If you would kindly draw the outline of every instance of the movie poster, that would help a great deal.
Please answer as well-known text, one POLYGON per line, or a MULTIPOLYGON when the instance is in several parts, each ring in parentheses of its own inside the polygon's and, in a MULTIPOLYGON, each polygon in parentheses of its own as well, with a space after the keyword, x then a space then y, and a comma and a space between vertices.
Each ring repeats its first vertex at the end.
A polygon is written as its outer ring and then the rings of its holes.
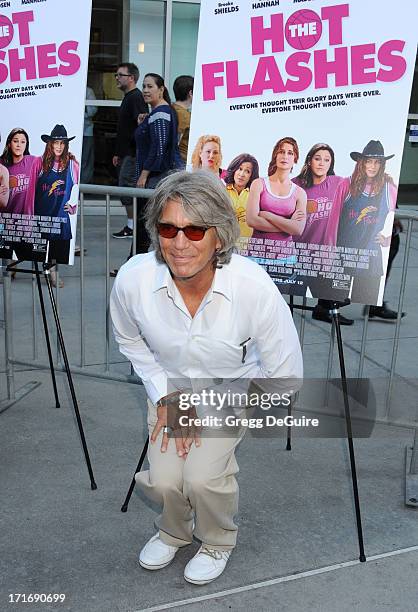
POLYGON ((411 18, 416 4, 411 0, 395 3, 391 0, 377 2, 325 0, 275 0, 260 2, 202 0, 189 151, 189 168, 202 167, 216 173, 225 184, 240 223, 239 251, 264 266, 282 293, 341 301, 350 298, 354 303, 381 304, 395 208, 409 102, 416 55, 416 27, 411 18))
POLYGON ((78 191, 82 143, 91 11, 91 0, 74 0, 70 2, 59 2, 55 0, 11 0, 0 3, 0 257, 63 263, 73 263, 78 203, 78 191))

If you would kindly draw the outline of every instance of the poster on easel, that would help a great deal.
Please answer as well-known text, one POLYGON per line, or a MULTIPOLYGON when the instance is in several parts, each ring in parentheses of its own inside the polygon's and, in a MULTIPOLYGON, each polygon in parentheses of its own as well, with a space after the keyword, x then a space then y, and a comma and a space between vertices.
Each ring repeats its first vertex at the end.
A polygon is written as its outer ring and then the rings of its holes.
POLYGON ((276 0, 262 2, 202 0, 197 54, 188 164, 189 169, 203 168, 216 173, 225 184, 242 230, 237 251, 263 265, 282 293, 344 302, 347 298, 363 304, 381 304, 393 225, 409 102, 416 57, 417 34, 412 17, 416 5, 410 0, 395 4, 390 0, 377 2, 322 0, 307 2, 276 0))
POLYGON ((0 5, 0 258, 73 264, 77 219, 80 165, 82 148, 91 12, 91 0, 74 0, 70 3, 53 0, 11 0, 0 5))

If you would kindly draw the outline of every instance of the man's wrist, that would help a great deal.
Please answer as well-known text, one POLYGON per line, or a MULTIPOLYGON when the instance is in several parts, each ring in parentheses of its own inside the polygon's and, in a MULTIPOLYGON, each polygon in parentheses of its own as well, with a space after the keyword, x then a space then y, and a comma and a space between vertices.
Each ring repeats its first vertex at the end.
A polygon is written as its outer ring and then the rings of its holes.
POLYGON ((156 406, 157 408, 161 407, 165 407, 172 403, 176 402, 177 404, 179 397, 179 392, 175 391, 161 398, 156 402, 156 406))

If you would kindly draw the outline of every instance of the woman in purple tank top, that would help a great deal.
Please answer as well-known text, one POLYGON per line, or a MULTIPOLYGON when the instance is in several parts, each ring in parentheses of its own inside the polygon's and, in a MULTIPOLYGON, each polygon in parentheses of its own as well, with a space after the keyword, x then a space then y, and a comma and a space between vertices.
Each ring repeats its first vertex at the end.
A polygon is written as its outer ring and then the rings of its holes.
MULTIPOLYGON (((21 215, 27 215, 31 214, 32 210, 26 206, 26 193, 28 189, 30 173, 35 159, 29 152, 29 137, 27 132, 22 128, 17 127, 11 130, 7 137, 5 147, 0 158, 0 162, 7 168, 9 175, 9 196, 7 204, 0 212, 0 224, 3 222, 2 213, 8 213, 7 226, 9 237, 11 232, 18 231, 21 229, 18 225, 20 221, 21 215), (20 220, 16 224, 16 219, 20 220)), ((12 258, 14 250, 17 258, 21 260, 27 259, 31 251, 31 246, 22 239, 18 242, 6 239, 3 244, 2 257, 12 258)), ((12 276, 14 279, 15 271, 12 276)))
POLYGON ((29 154, 29 137, 26 131, 22 128, 14 128, 9 134, 7 138, 5 147, 0 160, 7 168, 9 172, 9 185, 10 193, 7 205, 3 210, 6 212, 22 214, 28 214, 32 211, 26 209, 25 204, 25 198, 29 183, 30 173, 35 157, 29 154))
MULTIPOLYGON (((307 220, 305 228, 299 242, 306 243, 305 250, 310 250, 310 256, 317 251, 318 247, 310 247, 309 245, 323 245, 329 217, 337 189, 343 177, 336 176, 334 171, 335 155, 331 145, 324 143, 317 143, 312 146, 307 155, 300 174, 293 181, 304 189, 307 195, 307 220)), ((309 289, 312 297, 320 297, 317 304, 312 312, 312 318, 330 323, 333 321, 329 312, 335 302, 322 297, 335 295, 332 279, 328 278, 322 269, 314 276, 315 272, 305 274, 301 274, 300 278, 309 289)), ((340 314, 340 325, 352 325, 354 321, 340 314)), ((345 302, 339 302, 341 308, 345 302)))

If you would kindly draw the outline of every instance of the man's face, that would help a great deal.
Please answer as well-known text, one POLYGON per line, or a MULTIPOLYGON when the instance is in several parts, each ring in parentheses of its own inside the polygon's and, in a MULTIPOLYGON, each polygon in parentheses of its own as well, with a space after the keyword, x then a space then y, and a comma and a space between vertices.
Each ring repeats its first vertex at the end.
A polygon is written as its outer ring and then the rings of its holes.
POLYGON ((116 84, 119 89, 124 92, 129 90, 134 82, 134 78, 129 72, 127 66, 123 66, 118 68, 117 72, 115 74, 116 84))
MULTIPOLYGON (((214 273, 213 262, 216 249, 222 247, 214 227, 207 230, 201 241, 190 241, 181 230, 173 239, 159 237, 161 252, 174 278, 179 280, 192 279, 199 281, 211 281, 214 273)), ((182 228, 189 225, 196 225, 186 215, 180 202, 173 200, 168 200, 161 216, 160 223, 170 224, 182 228)))

